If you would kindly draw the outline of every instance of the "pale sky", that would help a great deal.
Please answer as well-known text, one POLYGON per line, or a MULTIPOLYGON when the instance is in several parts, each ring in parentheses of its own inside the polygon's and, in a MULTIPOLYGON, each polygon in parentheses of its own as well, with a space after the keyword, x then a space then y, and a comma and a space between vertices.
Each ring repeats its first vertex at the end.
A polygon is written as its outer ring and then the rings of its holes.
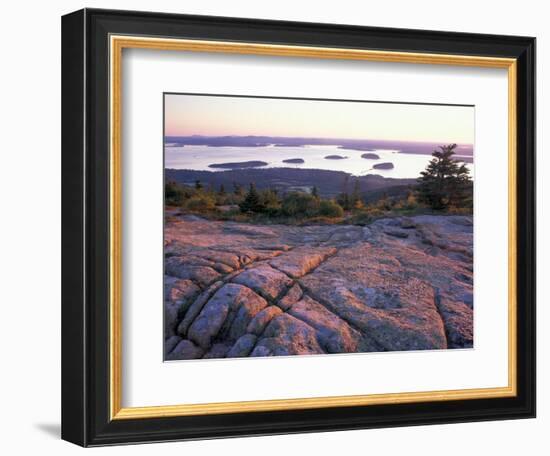
POLYGON ((181 136, 198 135, 217 136, 232 135, 239 136, 254 135, 327 138, 371 139, 437 142, 468 144, 474 144, 474 107, 400 104, 360 102, 347 102, 233 97, 167 94, 165 98, 165 136, 181 136))

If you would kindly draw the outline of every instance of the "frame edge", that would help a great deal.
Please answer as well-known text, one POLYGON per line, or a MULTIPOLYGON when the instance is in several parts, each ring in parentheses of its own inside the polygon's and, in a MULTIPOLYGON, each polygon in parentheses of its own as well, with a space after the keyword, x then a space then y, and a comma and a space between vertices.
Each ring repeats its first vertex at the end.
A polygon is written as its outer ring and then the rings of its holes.
POLYGON ((85 298, 85 260, 84 216, 86 192, 84 175, 85 169, 85 157, 86 125, 85 106, 86 84, 85 80, 86 54, 85 50, 86 10, 80 10, 62 17, 62 35, 61 39, 62 61, 62 139, 62 268, 62 322, 61 375, 62 381, 61 398, 61 439, 82 446, 87 446, 87 406, 85 339, 86 335, 85 298))

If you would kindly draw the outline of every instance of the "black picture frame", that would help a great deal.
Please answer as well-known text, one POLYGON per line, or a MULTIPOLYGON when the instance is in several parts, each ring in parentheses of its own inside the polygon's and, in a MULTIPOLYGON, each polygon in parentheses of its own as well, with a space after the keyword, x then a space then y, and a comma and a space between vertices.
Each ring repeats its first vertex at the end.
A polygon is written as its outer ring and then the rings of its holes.
POLYGON ((535 38, 489 35, 260 20, 107 10, 85 9, 63 16, 62 24, 62 438, 81 446, 92 446, 159 441, 373 428, 535 417, 535 64, 535 38), (517 394, 513 397, 258 412, 116 420, 110 419, 109 282, 109 38, 113 34, 198 39, 374 50, 515 58, 517 62, 517 219, 521 221, 517 227, 517 394))

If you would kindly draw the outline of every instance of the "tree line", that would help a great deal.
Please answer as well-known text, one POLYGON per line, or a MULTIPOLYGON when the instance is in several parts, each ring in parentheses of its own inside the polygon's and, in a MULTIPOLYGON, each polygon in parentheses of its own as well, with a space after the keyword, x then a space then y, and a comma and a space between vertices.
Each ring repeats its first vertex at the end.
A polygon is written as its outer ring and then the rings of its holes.
POLYGON ((217 214, 223 218, 289 218, 295 220, 321 218, 336 219, 349 218, 351 222, 361 222, 398 212, 412 213, 421 210, 458 213, 472 212, 472 183, 468 168, 464 164, 452 159, 455 152, 456 144, 442 146, 432 154, 432 158, 418 180, 417 185, 401 190, 395 195, 391 196, 384 193, 375 201, 366 202, 365 193, 361 192, 360 183, 357 178, 350 186, 350 175, 346 176, 341 193, 334 198, 322 198, 317 187, 313 187, 306 191, 292 191, 283 193, 274 188, 258 189, 254 183, 250 183, 246 188, 235 182, 230 190, 222 184, 216 190, 212 185, 207 188, 198 180, 192 185, 180 185, 174 182, 167 182, 165 186, 166 205, 180 206, 186 211, 204 214, 217 214))

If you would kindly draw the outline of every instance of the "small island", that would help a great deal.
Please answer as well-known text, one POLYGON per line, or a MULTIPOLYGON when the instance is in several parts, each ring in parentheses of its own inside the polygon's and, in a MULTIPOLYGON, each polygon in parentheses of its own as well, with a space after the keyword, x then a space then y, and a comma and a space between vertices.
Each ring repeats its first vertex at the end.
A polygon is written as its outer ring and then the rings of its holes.
POLYGON ((272 146, 277 147, 302 147, 306 144, 301 143, 297 142, 299 143, 285 143, 275 144, 272 146))
POLYGON ((212 164, 208 165, 209 168, 228 169, 239 169, 252 168, 264 166, 268 165, 268 163, 263 161, 247 161, 245 162, 232 162, 226 163, 212 164))
POLYGON ((352 150, 361 151, 367 151, 372 152, 376 150, 372 148, 367 146, 361 145, 342 145, 337 147, 340 149, 352 150))
POLYGON ((393 169, 394 167, 393 163, 389 162, 385 162, 383 163, 375 164, 373 165, 373 169, 388 170, 393 169))
POLYGON ((373 159, 375 160, 380 159, 380 156, 374 153, 365 153, 361 155, 361 158, 366 159, 373 159))
POLYGON ((324 157, 324 158, 330 160, 340 160, 349 158, 347 156, 333 155, 329 155, 324 157))
POLYGON ((281 161, 283 161, 283 163, 296 164, 303 164, 304 162, 304 160, 300 158, 293 158, 289 159, 285 159, 281 161))

